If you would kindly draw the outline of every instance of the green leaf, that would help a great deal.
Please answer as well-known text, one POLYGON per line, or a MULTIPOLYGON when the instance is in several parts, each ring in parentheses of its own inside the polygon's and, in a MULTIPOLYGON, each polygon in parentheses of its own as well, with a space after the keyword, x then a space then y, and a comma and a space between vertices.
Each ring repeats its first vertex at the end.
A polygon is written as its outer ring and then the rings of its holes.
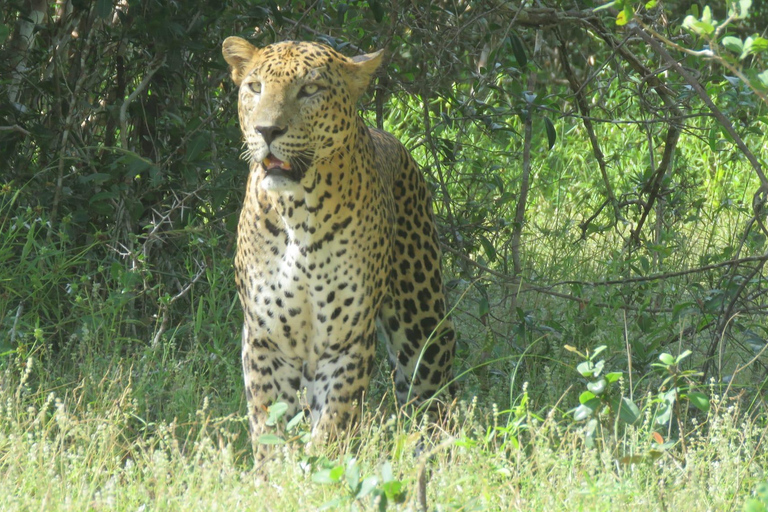
POLYGON ((607 383, 605 379, 601 379, 594 382, 587 383, 587 389, 595 395, 598 396, 604 393, 606 389, 607 383))
POLYGON ((128 150, 125 155, 118 159, 118 162, 124 165, 126 170, 125 176, 131 179, 142 173, 151 167, 154 164, 149 160, 136 153, 128 150))
POLYGON ((743 49, 741 53, 740 58, 742 60, 751 54, 756 54, 760 53, 765 50, 768 46, 768 40, 763 38, 759 37, 754 38, 750 36, 745 40, 743 45, 743 49))
POLYGON ((346 499, 344 496, 340 496, 333 499, 327 502, 322 505, 317 509, 318 511, 333 510, 339 510, 346 499))
POLYGON ((286 427, 286 431, 290 432, 291 431, 297 427, 301 422, 304 419, 305 415, 304 411, 301 411, 293 417, 287 424, 286 427))
POLYGON ((383 483, 387 483, 394 480, 393 472, 391 464, 388 460, 385 460, 380 466, 379 470, 382 478, 383 483))
POLYGON ((616 22, 616 26, 623 26, 627 24, 633 17, 634 13, 630 5, 625 5, 623 10, 617 15, 616 22))
POLYGON ((732 52, 737 54, 741 54, 743 50, 743 44, 740 38, 731 36, 727 36, 722 39, 722 45, 727 49, 732 52))
POLYGON ((337 6, 336 10, 337 16, 337 22, 339 25, 343 25, 345 21, 345 17, 348 10, 348 5, 343 3, 342 3, 337 6))
POLYGON ((585 361, 578 364, 576 368, 577 372, 578 372, 584 377, 592 377, 594 370, 594 365, 589 361, 585 361))
POLYGON ((596 439, 600 425, 596 417, 588 420, 584 429, 585 442, 586 448, 594 448, 596 443, 596 439))
POLYGON ((285 444, 285 441, 276 434, 262 434, 257 440, 259 444, 272 445, 285 444))
POLYGON ((607 374, 606 373, 605 378, 609 384, 616 382, 622 377, 623 373, 621 372, 612 372, 607 374))
POLYGON ((624 1, 622 0, 615 0, 601 6, 596 7, 592 10, 595 12, 606 9, 610 8, 617 4, 622 5, 620 4, 624 1))
POLYGON ((649 10, 653 8, 657 5, 657 0, 649 0, 645 5, 645 9, 648 10, 649 10))
POLYGON ((10 34, 10 30, 8 26, 1 23, 0 24, 0 45, 4 44, 10 34))
MULTIPOLYGON (((715 29, 711 23, 704 21, 700 21, 690 15, 687 15, 683 22, 683 27, 690 31, 699 35, 711 35, 715 29)), ((706 7, 704 12, 708 12, 708 7, 706 7)))
POLYGON ((99 185, 111 180, 112 176, 107 173, 98 173, 92 173, 78 178, 78 181, 83 184, 91 183, 99 185))
POLYGON ((275 426, 278 422, 287 411, 288 409, 288 404, 284 402, 277 402, 269 407, 269 414, 268 418, 265 423, 269 426, 275 426))
POLYGON ((98 0, 96 6, 96 12, 99 17, 103 19, 107 18, 111 15, 112 11, 112 0, 98 0))
POLYGON ((744 41, 743 45, 743 49, 741 54, 739 58, 742 60, 747 57, 750 53, 753 42, 754 41, 752 37, 747 37, 744 41))
POLYGON ((708 412, 710 407, 710 402, 707 396, 700 392, 691 392, 687 394, 688 400, 697 408, 703 412, 708 412))
POLYGON ((715 28, 712 24, 705 22, 696 22, 693 28, 694 32, 700 35, 711 36, 714 32, 715 28))
POLYGON ((199 133, 187 144, 186 159, 188 161, 193 161, 199 154, 202 150, 206 148, 210 139, 210 135, 207 133, 199 133))
POLYGON ((738 0, 739 9, 737 14, 733 9, 729 9, 729 15, 734 15, 738 19, 744 19, 748 16, 749 10, 752 4, 752 0, 738 0))
POLYGON ((331 469, 330 473, 330 477, 336 482, 340 481, 342 477, 343 477, 345 473, 345 469, 343 466, 339 465, 331 469))
POLYGON ((359 468, 354 457, 348 461, 345 473, 346 480, 351 492, 356 493, 358 490, 360 483, 360 475, 359 468))
POLYGON ((675 364, 679 364, 686 358, 692 354, 691 350, 685 350, 684 352, 679 355, 675 358, 675 364))
POLYGON ((381 487, 385 494, 388 499, 396 503, 401 502, 404 498, 402 489, 403 487, 403 483, 397 480, 392 480, 382 484, 381 487))
POLYGON ((768 70, 766 70, 761 73, 758 74, 757 77, 760 82, 763 86, 764 87, 768 88, 768 70))
POLYGON ((664 365, 669 366, 673 365, 675 363, 675 359, 671 354, 665 353, 663 353, 659 355, 659 359, 664 365))
POLYGON ((356 496, 356 500, 362 498, 371 493, 376 487, 378 483, 378 480, 376 476, 370 476, 362 481, 360 488, 356 496))
POLYGON ((100 202, 117 198, 119 196, 119 192, 115 190, 108 190, 110 191, 105 191, 95 194, 89 198, 89 206, 100 202))
POLYGON ((757 499, 751 498, 744 503, 743 512, 768 512, 768 508, 764 503, 757 499))
POLYGON ((377 23, 381 23, 384 17, 385 12, 380 2, 376 0, 369 0, 368 3, 371 10, 373 14, 374 18, 377 23))
POLYGON ((768 503, 768 481, 764 481, 758 484, 757 484, 755 489, 755 493, 758 498, 764 502, 768 503))
POLYGON ((510 41, 515 58, 520 67, 525 68, 527 65, 527 58, 524 46, 522 42, 515 33, 510 33, 510 41))
POLYGON ((752 54, 757 54, 768 50, 768 39, 761 37, 755 37, 752 42, 751 51, 752 54))
POLYGON ((625 423, 631 425, 637 422, 640 417, 640 411, 636 404, 635 404, 626 397, 621 397, 623 398, 613 403, 614 409, 618 409, 618 415, 620 420, 625 423))
POLYGON ((659 425, 666 425, 670 420, 672 415, 673 409, 671 404, 665 403, 660 405, 657 411, 655 418, 655 423, 659 425))
POLYGON ((311 479, 314 483, 325 484, 332 484, 338 482, 344 474, 344 467, 340 465, 332 468, 325 468, 318 471, 312 474, 311 479))
POLYGON ((598 355, 607 349, 607 345, 602 345, 597 347, 592 351, 592 352, 590 356, 590 360, 594 360, 598 355))
POLYGON ((548 140, 548 148, 550 151, 553 147, 557 139, 557 133, 555 128, 553 124, 549 118, 544 117, 544 122, 548 140))
POLYGON ((577 407, 574 411, 574 421, 581 421, 586 419, 592 416, 600 405, 601 403, 599 399, 595 398, 577 407))
POLYGON ((479 301, 478 308, 478 316, 483 317, 489 314, 490 310, 489 300, 485 297, 481 297, 479 301))
POLYGON ((479 240, 485 252, 486 256, 490 262, 495 262, 497 257, 496 250, 494 246, 483 234, 479 235, 479 240))
POLYGON ((579 399, 580 404, 584 404, 596 398, 596 396, 593 392, 589 391, 585 391, 580 394, 579 399))

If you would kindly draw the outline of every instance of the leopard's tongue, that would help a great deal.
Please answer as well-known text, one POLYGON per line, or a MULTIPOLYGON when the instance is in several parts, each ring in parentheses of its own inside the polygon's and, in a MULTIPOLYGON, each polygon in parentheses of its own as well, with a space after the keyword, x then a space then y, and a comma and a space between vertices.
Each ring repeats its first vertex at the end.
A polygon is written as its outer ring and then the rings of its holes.
POLYGON ((265 170, 272 170, 277 169, 288 170, 292 169, 289 162, 285 162, 275 157, 274 155, 270 154, 263 161, 263 163, 265 170))

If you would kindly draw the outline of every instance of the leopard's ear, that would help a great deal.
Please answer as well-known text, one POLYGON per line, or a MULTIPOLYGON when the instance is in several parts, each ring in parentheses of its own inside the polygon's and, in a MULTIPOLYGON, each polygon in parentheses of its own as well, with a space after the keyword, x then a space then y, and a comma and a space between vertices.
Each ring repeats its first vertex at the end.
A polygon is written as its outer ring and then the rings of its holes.
POLYGON ((245 75, 246 69, 248 65, 254 58, 258 54, 259 50, 247 41, 239 37, 229 37, 223 42, 222 49, 223 57, 230 66, 232 71, 232 79, 238 87, 245 75))
POLYGON ((377 52, 353 57, 348 61, 347 70, 348 76, 347 80, 352 94, 355 99, 359 98, 368 86, 373 76, 383 61, 384 53, 383 49, 377 52))

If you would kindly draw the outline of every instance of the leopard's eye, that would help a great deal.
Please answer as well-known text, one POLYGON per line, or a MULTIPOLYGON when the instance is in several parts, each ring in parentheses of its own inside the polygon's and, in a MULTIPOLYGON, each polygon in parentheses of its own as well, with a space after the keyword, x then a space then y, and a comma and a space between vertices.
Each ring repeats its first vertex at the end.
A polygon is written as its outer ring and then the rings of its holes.
POLYGON ((253 81, 248 83, 248 88, 255 94, 260 94, 262 89, 262 86, 260 82, 257 81, 253 81))
POLYGON ((321 90, 321 87, 317 84, 312 83, 304 85, 299 92, 299 97, 307 97, 311 96, 315 94, 321 90))

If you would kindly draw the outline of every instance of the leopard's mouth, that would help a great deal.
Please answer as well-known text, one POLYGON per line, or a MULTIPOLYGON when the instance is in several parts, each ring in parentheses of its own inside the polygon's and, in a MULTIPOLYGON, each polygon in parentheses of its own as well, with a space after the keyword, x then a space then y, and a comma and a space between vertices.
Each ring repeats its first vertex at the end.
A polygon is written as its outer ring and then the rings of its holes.
POLYGON ((289 161, 284 161, 279 159, 271 153, 261 162, 267 176, 284 177, 293 181, 300 181, 302 172, 293 166, 289 161))

